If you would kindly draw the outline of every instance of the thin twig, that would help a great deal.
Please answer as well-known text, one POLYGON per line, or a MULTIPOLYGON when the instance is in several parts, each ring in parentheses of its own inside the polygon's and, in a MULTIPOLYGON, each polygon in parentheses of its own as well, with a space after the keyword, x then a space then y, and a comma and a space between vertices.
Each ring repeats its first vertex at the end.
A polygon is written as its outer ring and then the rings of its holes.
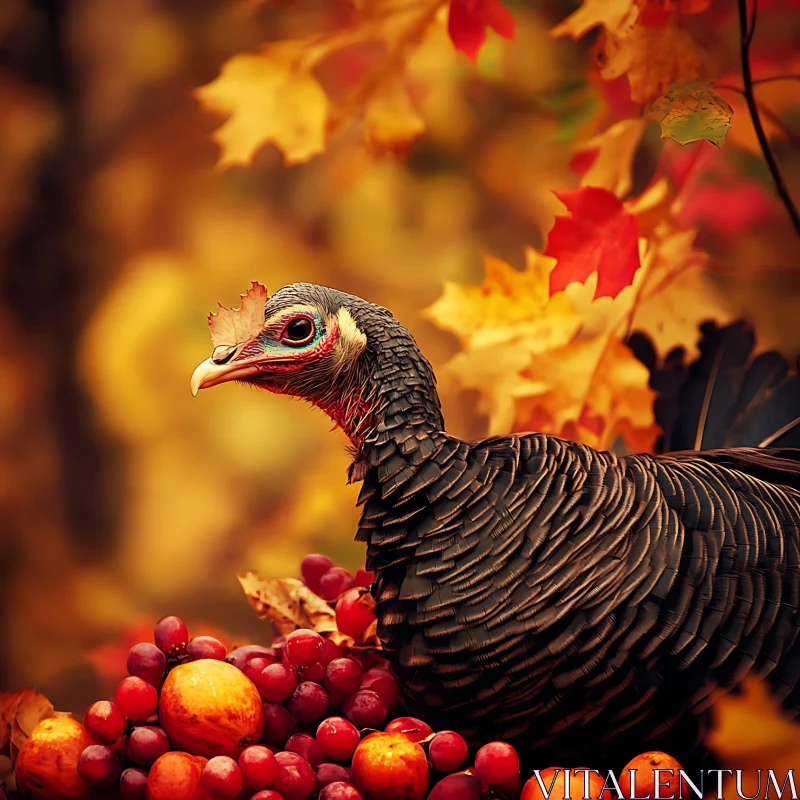
POLYGON ((800 215, 793 202, 785 183, 763 127, 759 110, 754 93, 754 88, 751 70, 749 50, 754 33, 758 1, 753 0, 752 22, 748 25, 747 0, 738 0, 740 26, 742 71, 745 97, 756 134, 766 163, 774 180, 777 191, 786 208, 796 232, 800 235, 800 215))
MULTIPOLYGON (((778 128, 795 149, 800 149, 800 135, 790 129, 777 113, 767 106, 762 103, 758 103, 759 112, 778 128)), ((735 92, 745 97, 745 92, 743 88, 733 85, 714 82, 714 87, 719 90, 735 92)))
POLYGON ((759 79, 752 80, 753 85, 760 85, 780 81, 800 81, 800 75, 790 74, 786 75, 773 76, 759 79))

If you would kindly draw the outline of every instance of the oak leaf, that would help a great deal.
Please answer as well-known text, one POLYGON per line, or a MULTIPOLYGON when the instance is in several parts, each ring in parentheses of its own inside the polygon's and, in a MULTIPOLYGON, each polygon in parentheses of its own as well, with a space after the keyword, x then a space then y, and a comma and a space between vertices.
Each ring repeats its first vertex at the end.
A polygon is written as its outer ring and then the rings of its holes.
POLYGON ((699 49, 691 35, 683 29, 673 26, 662 29, 638 25, 625 35, 607 34, 604 42, 600 73, 607 81, 627 74, 632 100, 638 103, 649 103, 664 94, 674 84, 684 84, 696 80, 700 77, 702 66, 699 49))
POLYGON ((556 265, 550 276, 550 295, 562 290, 571 282, 585 282, 595 270, 598 275, 595 297, 616 297, 633 279, 640 266, 639 245, 636 219, 613 193, 602 187, 585 186, 577 190, 554 192, 571 213, 571 217, 557 216, 543 254, 556 258, 556 265))
POLYGON ((256 336, 263 329, 265 310, 265 305, 268 300, 267 288, 254 280, 250 289, 243 295, 241 305, 235 309, 225 307, 219 304, 219 312, 209 314, 208 322, 214 347, 231 346, 249 341, 256 336))
POLYGON ((470 59, 475 60, 486 38, 486 28, 490 27, 497 33, 507 39, 513 39, 515 34, 515 23, 513 15, 499 0, 450 0, 448 19, 448 32, 455 47, 466 54, 470 59))
POLYGON ((301 42, 281 42, 265 46, 260 54, 238 54, 225 63, 219 76, 212 82, 196 90, 196 95, 207 109, 228 115, 228 120, 213 135, 222 148, 220 166, 250 163, 257 149, 266 142, 272 142, 281 150, 287 163, 305 162, 324 150, 328 107, 328 97, 303 60, 305 44, 301 42))
POLYGON ((731 124, 733 109, 714 89, 710 82, 691 82, 681 86, 673 87, 650 105, 646 115, 659 122, 663 138, 668 138, 682 144, 705 140, 719 147, 723 142, 731 124))

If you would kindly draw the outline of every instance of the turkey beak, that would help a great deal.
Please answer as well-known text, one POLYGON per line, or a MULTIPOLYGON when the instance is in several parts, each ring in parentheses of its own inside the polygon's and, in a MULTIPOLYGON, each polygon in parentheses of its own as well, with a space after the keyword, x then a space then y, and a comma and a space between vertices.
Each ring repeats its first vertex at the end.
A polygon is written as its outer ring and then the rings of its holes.
POLYGON ((260 371, 257 363, 252 362, 248 363, 237 362, 220 364, 210 358, 199 364, 192 375, 190 385, 193 396, 196 396, 199 390, 234 380, 240 380, 256 374, 260 371))

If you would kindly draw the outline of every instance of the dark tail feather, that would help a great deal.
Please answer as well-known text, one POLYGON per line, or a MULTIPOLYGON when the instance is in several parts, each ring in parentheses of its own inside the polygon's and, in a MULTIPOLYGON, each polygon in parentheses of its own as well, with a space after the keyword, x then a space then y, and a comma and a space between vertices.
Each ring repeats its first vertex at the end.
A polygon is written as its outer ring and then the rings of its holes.
POLYGON ((779 353, 773 351, 752 357, 755 341, 752 330, 742 321, 722 328, 711 322, 701 325, 700 357, 687 366, 683 350, 672 351, 660 365, 649 339, 641 334, 634 334, 628 342, 635 354, 651 370, 651 387, 659 393, 654 408, 656 420, 665 433, 657 446, 660 451, 703 450, 731 447, 800 448, 800 376, 779 353))

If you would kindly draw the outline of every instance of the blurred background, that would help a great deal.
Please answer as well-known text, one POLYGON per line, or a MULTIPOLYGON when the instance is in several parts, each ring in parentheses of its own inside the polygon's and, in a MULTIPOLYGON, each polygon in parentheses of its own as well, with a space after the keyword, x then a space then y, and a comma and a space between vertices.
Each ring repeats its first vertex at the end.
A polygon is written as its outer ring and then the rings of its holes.
MULTIPOLYGON (((339 26, 346 2, 229 0, 0 0, 0 690, 34 685, 62 709, 80 712, 122 676, 128 644, 148 637, 153 621, 170 612, 184 617, 194 632, 214 631, 229 643, 267 639, 235 580, 237 572, 252 570, 267 576, 295 576, 303 554, 320 550, 352 570, 363 563, 362 547, 354 543, 357 486, 345 486, 348 458, 343 437, 322 414, 296 402, 230 384, 192 399, 188 384, 193 368, 211 352, 206 317, 219 301, 233 307, 253 279, 273 290, 297 280, 324 283, 386 305, 412 331, 438 371, 449 430, 464 437, 484 436, 488 427, 473 393, 462 391, 442 367, 456 351, 458 341, 419 314, 440 296, 444 281, 480 282, 485 252, 522 268, 526 246, 542 247, 560 205, 551 191, 575 186, 575 143, 589 140, 613 121, 640 114, 628 99, 626 78, 603 82, 591 68, 594 39, 552 39, 547 32, 578 5, 567 0, 507 3, 518 23, 513 43, 491 34, 475 65, 454 50, 440 13, 408 66, 413 96, 427 130, 403 153, 366 147, 357 121, 338 127, 323 154, 290 167, 269 143, 258 150, 251 166, 217 167, 220 150, 211 135, 224 119, 202 108, 194 90, 215 79, 226 59, 266 43, 339 26)), ((800 349, 800 276, 797 239, 780 204, 739 96, 731 93, 736 122, 722 151, 705 144, 690 150, 695 169, 680 214, 710 255, 713 292, 793 358, 800 349)), ((757 75, 800 74, 800 4, 762 2, 752 64, 757 75)), ((789 80, 761 85, 758 97, 770 111, 769 131, 787 185, 800 203, 800 82, 789 80)), ((719 74, 740 85, 737 20, 722 1, 713 30, 705 35, 719 74)), ((634 160, 632 192, 642 191, 669 150, 651 123, 634 160)))

